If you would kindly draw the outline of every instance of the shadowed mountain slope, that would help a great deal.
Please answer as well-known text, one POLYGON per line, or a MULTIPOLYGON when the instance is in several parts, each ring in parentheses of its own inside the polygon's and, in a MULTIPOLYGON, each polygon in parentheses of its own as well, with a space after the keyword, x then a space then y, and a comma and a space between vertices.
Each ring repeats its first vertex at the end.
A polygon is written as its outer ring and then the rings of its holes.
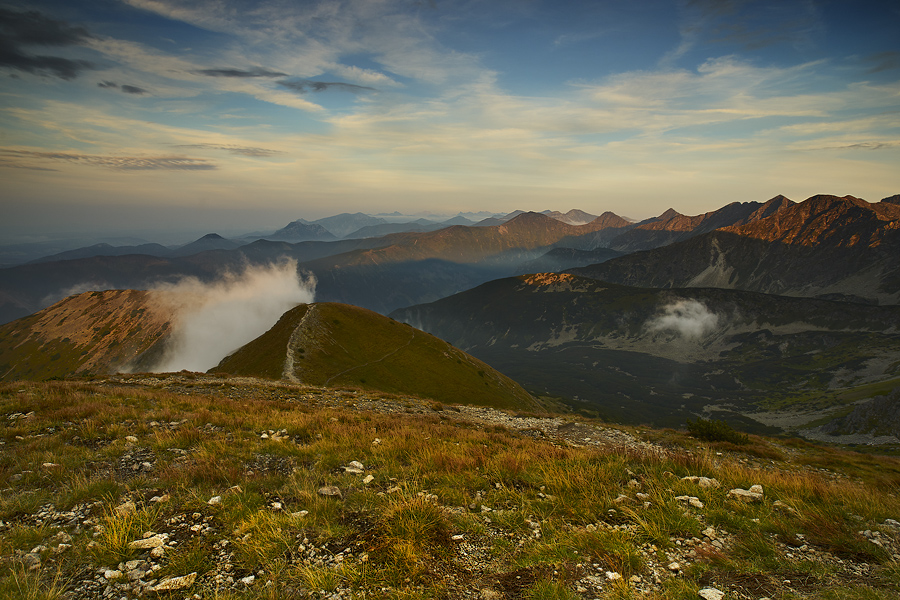
POLYGON ((102 292, 88 292, 67 298, 48 308, 22 319, 0 326, 0 380, 27 379, 43 379, 81 374, 110 374, 134 364, 140 364, 142 357, 154 356, 171 330, 171 324, 163 313, 153 308, 150 292, 134 290, 115 290, 102 292))
POLYGON ((665 290, 627 287, 565 274, 540 274, 497 280, 436 302, 395 311, 391 316, 436 335, 510 375, 536 395, 552 395, 616 421, 674 424, 699 414, 725 415, 746 428, 762 430, 765 419, 755 420, 748 415, 780 407, 841 406, 860 397, 846 394, 868 385, 878 393, 900 383, 900 307, 859 306, 838 302, 706 288, 665 290))
POLYGON ((227 357, 214 370, 236 375, 282 379, 317 386, 352 386, 392 393, 413 394, 447 403, 484 405, 504 408, 535 409, 538 405, 517 383, 480 361, 433 336, 368 310, 344 304, 317 303, 301 305, 287 312, 272 329, 227 357))

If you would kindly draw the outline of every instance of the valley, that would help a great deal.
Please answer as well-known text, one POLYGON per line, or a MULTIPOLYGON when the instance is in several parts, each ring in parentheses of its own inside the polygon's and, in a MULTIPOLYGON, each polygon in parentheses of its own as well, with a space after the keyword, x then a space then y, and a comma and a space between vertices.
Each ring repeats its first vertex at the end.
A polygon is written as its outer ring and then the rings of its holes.
MULTIPOLYGON (((314 283, 316 302, 271 318, 253 342, 222 349, 218 371, 327 385, 351 385, 475 404, 562 407, 611 421, 678 427, 697 416, 724 420, 742 430, 773 434, 802 434, 821 440, 896 443, 893 412, 879 408, 881 418, 850 418, 889 397, 900 381, 900 204, 895 196, 872 204, 858 198, 817 195, 798 203, 780 195, 763 202, 734 202, 702 215, 685 216, 670 208, 658 217, 635 223, 610 213, 514 212, 485 219, 394 222, 360 213, 339 215, 314 222, 299 220, 266 237, 228 239, 212 234, 161 255, 119 253, 110 247, 90 248, 0 270, 0 296, 8 319, 84 286, 155 291, 192 277, 201 286, 285 260, 295 260, 297 274, 314 283), (493 380, 514 393, 506 399, 481 397, 478 391, 493 380), (428 342, 412 329, 398 329, 385 314, 438 337, 428 342), (474 368, 444 372, 457 355, 474 368), (471 372, 497 373, 489 378, 471 379, 471 372), (317 325, 303 334, 302 323, 317 325)), ((114 310, 101 314, 70 299, 73 304, 6 324, 0 360, 7 379, 108 373, 122 368, 146 370, 171 346, 172 315, 152 323, 130 323, 114 310), (46 324, 63 318, 61 310, 85 312, 81 326, 91 328, 88 342, 46 324)))

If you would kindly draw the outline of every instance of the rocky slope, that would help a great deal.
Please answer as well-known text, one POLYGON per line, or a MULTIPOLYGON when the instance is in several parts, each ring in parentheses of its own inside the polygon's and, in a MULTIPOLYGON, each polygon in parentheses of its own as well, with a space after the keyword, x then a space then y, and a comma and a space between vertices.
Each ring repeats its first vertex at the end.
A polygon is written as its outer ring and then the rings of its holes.
POLYGON ((796 296, 843 298, 856 301, 895 304, 900 302, 900 265, 896 259, 900 252, 900 215, 896 204, 883 202, 873 204, 851 197, 815 196, 799 204, 786 206, 766 217, 752 223, 719 229, 663 248, 635 253, 594 266, 574 269, 573 273, 621 284, 662 288, 677 287, 717 287, 796 296))
POLYGON ((790 598, 808 600, 893 599, 900 590, 900 505, 895 494, 898 461, 756 438, 752 446, 704 445, 674 432, 630 432, 595 422, 561 416, 516 415, 480 407, 438 407, 415 398, 398 398, 253 380, 176 375, 164 377, 126 377, 92 383, 9 384, 0 386, 0 506, 0 590, 9 597, 124 598, 190 597, 289 598, 441 598, 456 599, 531 598, 668 600, 790 598))

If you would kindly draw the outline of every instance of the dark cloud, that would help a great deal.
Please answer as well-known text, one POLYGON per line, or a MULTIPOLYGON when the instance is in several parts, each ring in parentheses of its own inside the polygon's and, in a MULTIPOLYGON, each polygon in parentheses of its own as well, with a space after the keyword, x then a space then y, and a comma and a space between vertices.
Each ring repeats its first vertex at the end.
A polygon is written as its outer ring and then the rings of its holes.
POLYGON ((147 93, 149 92, 142 88, 136 86, 124 84, 120 86, 117 83, 109 81, 103 81, 98 83, 98 87, 109 89, 118 89, 125 93, 139 95, 147 93))
POLYGON ((79 45, 84 43, 93 37, 87 30, 81 27, 72 26, 62 21, 53 19, 37 11, 17 12, 0 6, 0 36, 10 43, 18 45, 64 46, 79 45))
POLYGON ((93 64, 88 61, 31 53, 21 48, 25 46, 71 46, 83 44, 93 37, 86 29, 69 25, 65 22, 53 19, 37 11, 20 12, 0 7, 0 66, 39 75, 52 75, 66 80, 73 79, 82 71, 95 68, 93 64))
POLYGON ((53 75, 62 79, 67 80, 76 78, 81 71, 93 69, 94 65, 90 61, 68 59, 54 56, 32 55, 19 51, 16 47, 5 40, 0 40, 0 67, 10 68, 38 75, 53 75))
POLYGON ((71 162, 109 168, 117 170, 213 170, 218 169, 216 165, 204 159, 174 156, 141 157, 127 156, 108 156, 63 152, 42 152, 2 149, 0 155, 4 160, 15 159, 30 159, 71 162))
POLYGON ((270 71, 263 68, 255 67, 251 69, 245 70, 231 68, 217 69, 208 69, 192 71, 193 73, 207 76, 216 77, 243 78, 268 77, 284 77, 288 74, 274 71, 270 71))
POLYGON ((378 91, 374 88, 340 82, 329 82, 305 80, 296 80, 294 81, 280 81, 276 83, 281 86, 302 94, 309 92, 338 91, 357 93, 378 91))
POLYGON ((900 68, 900 52, 892 51, 887 51, 874 54, 869 56, 864 59, 865 62, 872 65, 866 72, 873 73, 896 69, 900 68))
POLYGON ((219 150, 226 151, 235 154, 246 156, 263 158, 283 154, 281 151, 255 147, 248 147, 233 145, 197 144, 188 144, 184 145, 178 145, 175 147, 184 148, 195 148, 219 150))

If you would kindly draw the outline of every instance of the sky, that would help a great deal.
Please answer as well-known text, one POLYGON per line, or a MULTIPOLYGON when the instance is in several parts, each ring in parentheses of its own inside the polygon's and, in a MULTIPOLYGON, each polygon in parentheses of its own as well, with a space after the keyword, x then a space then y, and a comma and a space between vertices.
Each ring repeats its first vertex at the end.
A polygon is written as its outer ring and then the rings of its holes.
POLYGON ((300 217, 311 220, 343 212, 401 213, 581 209, 596 215, 608 210, 633 219, 655 216, 672 207, 684 214, 701 214, 734 201, 764 201, 780 193, 798 201, 819 193, 857 196, 873 202, 900 192, 900 1, 828 0, 649 0, 645 1, 419 0, 0 0, 0 236, 4 239, 69 231, 141 232, 161 229, 233 232, 274 229, 300 217))

